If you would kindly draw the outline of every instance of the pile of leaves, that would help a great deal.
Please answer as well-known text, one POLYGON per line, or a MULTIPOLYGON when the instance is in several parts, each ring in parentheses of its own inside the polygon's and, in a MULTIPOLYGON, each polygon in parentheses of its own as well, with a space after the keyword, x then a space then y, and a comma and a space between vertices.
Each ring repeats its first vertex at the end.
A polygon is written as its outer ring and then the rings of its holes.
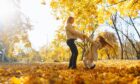
POLYGON ((74 70, 70 69, 67 69, 67 67, 68 63, 46 63, 40 64, 42 63, 26 64, 0 64, 0 84, 2 83, 3 84, 140 84, 140 61, 132 60, 104 60, 96 62, 96 67, 93 69, 88 69, 84 68, 84 66, 82 62, 78 62, 78 68, 74 70))

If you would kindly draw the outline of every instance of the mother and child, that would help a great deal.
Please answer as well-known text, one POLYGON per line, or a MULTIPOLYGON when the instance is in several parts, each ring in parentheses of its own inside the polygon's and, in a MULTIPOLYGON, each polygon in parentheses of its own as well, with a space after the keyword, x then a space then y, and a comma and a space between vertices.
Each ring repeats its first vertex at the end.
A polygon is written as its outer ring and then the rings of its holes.
POLYGON ((87 41, 91 43, 91 48, 89 49, 88 50, 84 55, 83 60, 84 64, 86 68, 93 69, 95 67, 95 63, 94 65, 93 60, 97 60, 98 54, 97 55, 97 50, 103 48, 101 47, 105 47, 107 45, 111 46, 109 45, 111 44, 108 44, 102 36, 97 36, 97 38, 95 40, 88 38, 89 37, 81 33, 74 29, 74 24, 73 26, 74 21, 74 17, 70 17, 72 16, 68 17, 67 22, 65 27, 67 39, 67 42, 66 42, 69 47, 71 51, 71 55, 68 68, 71 69, 75 69, 77 68, 76 63, 77 58, 78 54, 78 50, 76 44, 75 45, 75 40, 79 39, 78 38, 84 41, 87 41))

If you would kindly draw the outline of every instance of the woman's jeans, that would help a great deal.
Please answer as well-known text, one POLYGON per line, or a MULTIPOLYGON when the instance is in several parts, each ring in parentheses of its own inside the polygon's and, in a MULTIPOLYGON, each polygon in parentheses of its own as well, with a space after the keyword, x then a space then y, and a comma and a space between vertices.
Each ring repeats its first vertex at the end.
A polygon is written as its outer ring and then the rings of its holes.
POLYGON ((78 54, 78 51, 76 46, 74 42, 76 40, 74 39, 68 39, 67 42, 67 44, 70 48, 72 54, 70 60, 69 64, 69 68, 76 68, 76 62, 78 54))

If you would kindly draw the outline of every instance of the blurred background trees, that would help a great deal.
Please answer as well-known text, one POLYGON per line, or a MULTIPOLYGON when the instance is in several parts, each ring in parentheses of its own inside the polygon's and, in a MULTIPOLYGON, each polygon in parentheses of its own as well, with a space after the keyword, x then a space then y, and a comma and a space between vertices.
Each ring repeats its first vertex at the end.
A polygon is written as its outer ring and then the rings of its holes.
POLYGON ((13 62, 21 62, 23 61, 28 62, 35 61, 35 59, 39 60, 38 59, 40 58, 35 58, 37 56, 39 56, 37 52, 38 51, 35 51, 32 47, 31 43, 28 36, 28 31, 31 31, 32 30, 32 26, 30 22, 30 19, 23 14, 20 9, 20 0, 13 0, 8 2, 14 5, 14 10, 15 10, 12 16, 11 15, 12 19, 8 18, 7 20, 10 20, 7 22, 5 21, 2 26, 0 32, 0 51, 2 55, 1 58, 4 63, 4 61, 13 62), (3 56, 5 57, 2 57, 3 56))

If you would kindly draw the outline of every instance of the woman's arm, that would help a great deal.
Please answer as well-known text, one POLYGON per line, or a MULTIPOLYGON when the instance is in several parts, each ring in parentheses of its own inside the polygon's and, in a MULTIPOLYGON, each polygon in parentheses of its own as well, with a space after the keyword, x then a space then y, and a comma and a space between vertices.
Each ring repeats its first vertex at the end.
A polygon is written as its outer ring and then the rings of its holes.
POLYGON ((78 38, 79 38, 84 41, 85 41, 85 40, 89 42, 93 42, 93 40, 87 36, 77 31, 73 28, 68 28, 70 27, 66 28, 67 30, 68 31, 72 33, 72 34, 78 38))
POLYGON ((83 34, 79 32, 72 28, 67 28, 68 31, 72 33, 72 34, 78 38, 82 39, 80 40, 85 40, 86 36, 83 34))

